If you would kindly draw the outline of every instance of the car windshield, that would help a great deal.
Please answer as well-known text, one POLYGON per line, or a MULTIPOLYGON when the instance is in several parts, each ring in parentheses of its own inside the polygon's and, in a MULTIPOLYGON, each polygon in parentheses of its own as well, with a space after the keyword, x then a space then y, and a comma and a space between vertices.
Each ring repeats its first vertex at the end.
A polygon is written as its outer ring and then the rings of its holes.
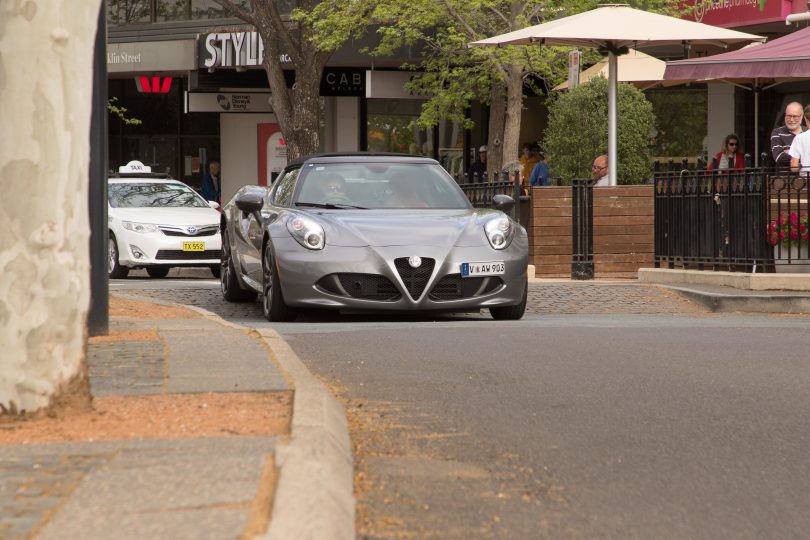
POLYGON ((131 183, 108 183, 108 200, 111 207, 116 208, 172 207, 191 207, 200 208, 209 207, 205 200, 187 185, 180 183, 160 183, 135 182, 131 183))
POLYGON ((374 162, 357 163, 316 163, 305 166, 301 176, 300 184, 295 201, 296 206, 315 206, 331 208, 393 209, 466 209, 470 207, 470 203, 456 183, 439 165, 428 163, 374 162))

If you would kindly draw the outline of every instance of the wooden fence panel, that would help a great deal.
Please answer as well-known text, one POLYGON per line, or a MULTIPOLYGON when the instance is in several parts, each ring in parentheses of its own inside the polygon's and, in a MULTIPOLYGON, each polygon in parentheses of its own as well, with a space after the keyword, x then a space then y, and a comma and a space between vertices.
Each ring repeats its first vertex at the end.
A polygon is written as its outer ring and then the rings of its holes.
MULTIPOLYGON (((653 186, 633 186, 602 187, 593 189, 593 240, 595 277, 637 277, 637 268, 654 267, 653 232, 654 219, 653 186)), ((572 239, 572 199, 570 187, 532 188, 531 226, 527 227, 530 237, 530 263, 535 265, 535 276, 540 277, 571 277, 572 239)))

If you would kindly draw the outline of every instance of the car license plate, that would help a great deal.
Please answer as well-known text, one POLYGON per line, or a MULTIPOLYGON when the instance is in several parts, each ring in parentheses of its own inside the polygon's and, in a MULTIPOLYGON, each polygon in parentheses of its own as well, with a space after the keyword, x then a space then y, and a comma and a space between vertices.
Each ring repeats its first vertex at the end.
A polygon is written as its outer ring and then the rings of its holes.
POLYGON ((205 242, 183 242, 183 251, 201 252, 205 250, 205 242))
POLYGON ((501 261, 497 261, 493 262, 479 262, 461 263, 461 276, 464 277, 489 276, 494 275, 503 275, 505 272, 505 263, 501 261))

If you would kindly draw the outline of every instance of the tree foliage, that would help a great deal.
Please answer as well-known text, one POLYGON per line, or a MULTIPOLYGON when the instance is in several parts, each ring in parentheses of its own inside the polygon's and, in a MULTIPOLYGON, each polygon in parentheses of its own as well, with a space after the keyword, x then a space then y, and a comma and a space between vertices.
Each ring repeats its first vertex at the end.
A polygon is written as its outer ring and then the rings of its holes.
MULTIPOLYGON (((558 94, 550 103, 548 125, 542 141, 542 146, 552 171, 567 183, 574 178, 590 178, 590 166, 596 156, 607 153, 608 139, 608 80, 600 76, 567 92, 558 94)), ((641 91, 628 84, 620 83, 618 88, 617 133, 617 172, 619 184, 641 184, 650 174, 650 136, 654 123, 653 107, 641 91)))
POLYGON ((266 71, 271 91, 270 101, 287 144, 288 160, 319 151, 320 105, 319 93, 323 69, 334 51, 352 37, 361 35, 370 22, 374 3, 360 0, 214 0, 231 14, 254 26, 264 42, 265 50, 263 65, 266 71), (289 89, 284 74, 284 68, 295 70, 295 83, 289 89), (290 61, 282 64, 282 57, 290 61))

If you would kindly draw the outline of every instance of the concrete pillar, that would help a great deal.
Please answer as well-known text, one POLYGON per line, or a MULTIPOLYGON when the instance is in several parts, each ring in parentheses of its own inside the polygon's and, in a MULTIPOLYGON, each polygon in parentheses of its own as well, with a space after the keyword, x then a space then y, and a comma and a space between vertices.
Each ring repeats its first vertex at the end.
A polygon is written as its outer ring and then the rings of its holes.
MULTIPOLYGON (((707 149, 707 156, 710 161, 721 149, 724 138, 729 134, 735 132, 735 104, 734 99, 735 87, 729 84, 721 83, 708 83, 708 133, 705 145, 707 149)), ((752 149, 754 141, 741 141, 745 146, 745 151, 754 152, 748 149, 749 142, 752 149)))

